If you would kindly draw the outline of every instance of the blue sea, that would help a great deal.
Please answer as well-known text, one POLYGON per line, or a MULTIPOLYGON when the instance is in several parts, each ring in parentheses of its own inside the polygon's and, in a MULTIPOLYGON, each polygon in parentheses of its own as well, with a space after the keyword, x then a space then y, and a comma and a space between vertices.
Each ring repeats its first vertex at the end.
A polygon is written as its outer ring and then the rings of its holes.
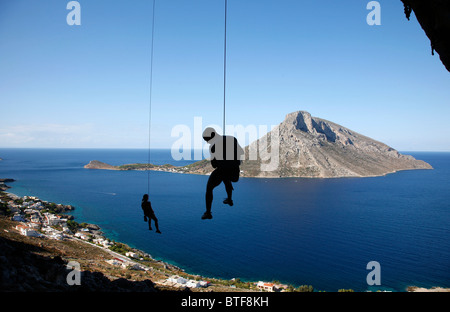
MULTIPOLYGON (((408 153, 431 164, 435 170, 402 171, 382 177, 360 178, 314 179, 293 178, 273 179, 241 178, 234 186, 234 207, 221 203, 226 196, 223 184, 214 190, 213 220, 200 220, 205 208, 204 200, 207 176, 159 172, 132 171, 91 170, 82 168, 92 159, 115 165, 147 161, 148 151, 143 149, 4 149, 0 150, 0 178, 14 178, 10 192, 20 195, 34 195, 44 200, 76 206, 74 214, 77 221, 99 224, 108 237, 147 252, 155 258, 178 266, 190 273, 227 279, 236 278, 246 281, 278 281, 296 286, 311 285, 317 290, 328 291, 351 288, 356 291, 377 290, 405 291, 407 286, 436 287, 450 287, 450 153, 408 153), (148 177, 150 182, 150 200, 160 223, 161 235, 147 229, 140 205, 142 195, 148 191, 148 177), (381 286, 369 286, 365 280, 370 271, 366 267, 370 261, 378 261, 381 267, 381 286)), ((186 165, 194 161, 173 161, 169 150, 151 150, 151 162, 158 164, 186 165)))

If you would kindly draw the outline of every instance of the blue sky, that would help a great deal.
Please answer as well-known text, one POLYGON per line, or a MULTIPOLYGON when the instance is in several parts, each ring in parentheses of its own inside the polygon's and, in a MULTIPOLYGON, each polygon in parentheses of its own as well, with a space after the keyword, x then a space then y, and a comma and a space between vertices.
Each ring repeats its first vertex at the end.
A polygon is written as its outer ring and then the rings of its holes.
MULTIPOLYGON (((403 151, 450 151, 450 75, 440 61, 437 53, 432 57, 429 41, 414 16, 409 21, 405 18, 401 1, 381 0, 381 26, 369 26, 366 22, 368 1, 228 0, 227 91, 227 125, 277 125, 290 112, 305 110, 318 117, 332 121, 403 151)), ((152 1, 79 0, 81 7, 81 26, 69 26, 66 22, 68 0, 0 0, 0 147, 59 147, 148 148, 150 56, 152 1)), ((194 128, 194 117, 202 117, 202 125, 222 124, 223 78, 223 32, 224 0, 156 0, 151 137, 151 148, 170 148, 177 138, 171 137, 171 131, 177 124, 194 128)))

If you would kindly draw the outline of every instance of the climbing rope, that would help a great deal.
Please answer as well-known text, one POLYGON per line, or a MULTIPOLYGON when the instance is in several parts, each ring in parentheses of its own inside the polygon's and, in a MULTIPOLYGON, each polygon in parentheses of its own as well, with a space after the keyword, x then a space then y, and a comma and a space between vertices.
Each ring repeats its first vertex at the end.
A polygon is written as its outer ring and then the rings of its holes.
POLYGON ((223 132, 224 136, 225 134, 226 111, 226 71, 227 41, 227 0, 225 0, 225 6, 224 11, 225 9, 224 20, 224 59, 223 64, 224 62, 223 73, 223 132))
MULTIPOLYGON (((147 185, 148 195, 150 192, 150 174, 151 152, 151 130, 152 108, 152 95, 153 67, 154 45, 155 16, 156 0, 153 0, 152 18, 151 33, 151 43, 150 64, 149 101, 149 118, 148 141, 148 153, 147 170, 148 174, 147 181, 147 185)), ((227 49, 227 0, 224 0, 224 48, 223 71, 223 134, 225 134, 226 116, 226 87, 227 49)))
POLYGON ((156 0, 153 0, 152 18, 151 33, 151 42, 150 65, 150 74, 149 91, 149 118, 148 141, 148 151, 147 174, 147 194, 151 193, 150 192, 150 172, 151 150, 151 129, 152 107, 152 91, 153 69, 153 64, 154 38, 155 12, 155 8, 156 0))

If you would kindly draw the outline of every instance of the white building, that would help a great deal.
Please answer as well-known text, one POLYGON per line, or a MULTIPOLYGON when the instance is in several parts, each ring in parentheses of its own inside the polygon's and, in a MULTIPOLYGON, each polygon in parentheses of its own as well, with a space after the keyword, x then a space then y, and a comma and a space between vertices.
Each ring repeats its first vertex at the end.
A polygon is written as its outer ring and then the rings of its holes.
POLYGON ((38 210, 40 210, 44 208, 43 204, 41 202, 37 202, 33 204, 30 207, 30 208, 38 210))
POLYGON ((65 233, 71 234, 72 233, 68 227, 66 223, 65 225, 62 226, 62 231, 65 233))
POLYGON ((182 277, 175 275, 168 278, 169 283, 170 282, 181 284, 185 284, 189 281, 188 280, 182 277))
POLYGON ((31 222, 40 223, 40 219, 39 216, 34 214, 35 215, 31 215, 30 220, 31 222))
POLYGON ((208 287, 210 283, 211 282, 205 281, 200 281, 199 283, 201 287, 208 287))
POLYGON ((104 247, 108 247, 112 246, 112 243, 106 239, 102 238, 95 238, 94 240, 93 238, 93 242, 97 244, 102 245, 104 247))
POLYGON ((74 234, 74 236, 79 238, 83 240, 87 240, 88 238, 88 236, 82 233, 78 232, 74 234))
POLYGON ((64 236, 62 234, 58 233, 52 233, 49 237, 52 239, 59 240, 63 240, 64 236))
POLYGON ((275 290, 275 285, 272 283, 267 283, 260 281, 256 285, 259 289, 271 292, 274 292, 275 290))
POLYGON ((34 196, 25 196, 24 195, 23 200, 28 200, 29 199, 34 201, 38 200, 38 198, 34 196))
POLYGON ((192 288, 196 288, 200 287, 200 282, 193 280, 189 280, 186 284, 187 287, 192 288))
POLYGON ((57 225, 63 221, 57 216, 53 214, 47 213, 45 213, 45 224, 50 225, 48 226, 53 226, 57 225))
POLYGON ((34 228, 32 229, 37 229, 41 228, 41 226, 40 222, 36 222, 35 220, 31 220, 30 224, 29 222, 29 227, 34 228))
POLYGON ((136 258, 136 260, 139 256, 137 253, 131 252, 126 252, 125 256, 126 255, 127 257, 136 258))
POLYGON ((38 232, 33 229, 30 228, 22 224, 20 224, 16 226, 16 230, 20 230, 19 231, 21 234, 22 235, 30 237, 38 237, 42 235, 38 233, 38 232))

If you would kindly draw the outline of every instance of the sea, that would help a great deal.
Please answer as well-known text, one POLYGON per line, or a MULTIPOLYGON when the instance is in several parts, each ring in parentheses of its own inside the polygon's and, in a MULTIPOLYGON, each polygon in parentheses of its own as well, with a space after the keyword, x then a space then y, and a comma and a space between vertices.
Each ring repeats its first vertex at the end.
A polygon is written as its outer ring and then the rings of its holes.
MULTIPOLYGON (((352 289, 356 291, 406 291, 407 286, 432 287, 450 287, 450 153, 438 152, 403 152, 430 163, 434 169, 403 171, 379 177, 318 179, 306 178, 242 178, 234 184, 233 207, 221 203, 226 196, 223 184, 215 189, 211 220, 200 220, 205 208, 205 192, 208 176, 151 171, 118 171, 83 169, 93 159, 110 164, 147 163, 149 150, 141 149, 18 149, 0 148, 0 178, 11 178, 16 180, 9 191, 20 196, 31 195, 47 201, 76 206, 73 214, 76 221, 98 224, 109 239, 124 243, 148 253, 154 258, 177 266, 192 274, 225 279, 239 278, 242 282, 274 281, 295 286, 312 285, 316 291, 332 292, 341 289, 352 289), (140 206, 142 195, 148 191, 162 234, 149 231, 140 206), (379 278, 379 285, 373 285, 369 277, 376 273, 379 278), (377 271, 369 264, 373 260, 380 264, 377 271)), ((173 161, 170 150, 152 149, 150 155, 151 163, 183 166, 189 164, 194 160, 173 161)))

